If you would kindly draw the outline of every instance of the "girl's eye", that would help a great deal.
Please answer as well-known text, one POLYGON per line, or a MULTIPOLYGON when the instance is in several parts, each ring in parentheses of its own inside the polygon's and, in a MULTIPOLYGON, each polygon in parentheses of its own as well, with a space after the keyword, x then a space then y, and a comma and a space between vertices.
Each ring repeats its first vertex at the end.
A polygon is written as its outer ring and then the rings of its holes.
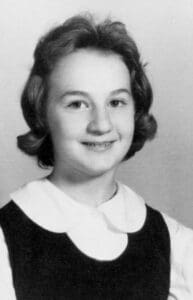
POLYGON ((75 100, 77 101, 74 101, 68 104, 67 107, 73 109, 83 109, 87 108, 87 104, 84 102, 80 100, 75 100))
POLYGON ((113 107, 120 107, 124 105, 126 105, 126 101, 118 99, 114 99, 110 101, 110 105, 113 107))

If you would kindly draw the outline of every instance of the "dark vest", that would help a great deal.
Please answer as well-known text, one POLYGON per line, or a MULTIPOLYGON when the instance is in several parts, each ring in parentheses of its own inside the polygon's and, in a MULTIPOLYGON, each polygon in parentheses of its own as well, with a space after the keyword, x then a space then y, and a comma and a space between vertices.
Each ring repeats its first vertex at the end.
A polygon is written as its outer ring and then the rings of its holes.
POLYGON ((89 257, 84 254, 75 246, 66 233, 53 233, 42 228, 29 219, 15 203, 12 201, 0 210, 0 224, 3 230, 8 248, 10 262, 12 270, 14 287, 16 292, 16 296, 18 300, 123 300, 167 300, 169 291, 170 265, 170 243, 169 232, 161 214, 157 211, 147 206, 147 217, 143 228, 139 231, 132 234, 128 234, 129 240, 128 245, 122 254, 114 260, 110 261, 100 261, 89 257))

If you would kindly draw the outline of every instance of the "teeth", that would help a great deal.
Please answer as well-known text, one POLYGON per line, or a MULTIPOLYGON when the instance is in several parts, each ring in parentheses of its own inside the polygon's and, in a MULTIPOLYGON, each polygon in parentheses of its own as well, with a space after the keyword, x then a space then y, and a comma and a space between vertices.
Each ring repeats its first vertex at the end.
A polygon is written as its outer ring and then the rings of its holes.
POLYGON ((100 142, 102 143, 98 142, 97 143, 89 142, 85 142, 84 144, 89 147, 98 150, 96 149, 100 150, 104 150, 111 146, 113 142, 100 142))
POLYGON ((93 146, 100 146, 98 147, 103 146, 107 146, 111 144, 111 142, 105 142, 101 143, 85 143, 86 145, 93 146))

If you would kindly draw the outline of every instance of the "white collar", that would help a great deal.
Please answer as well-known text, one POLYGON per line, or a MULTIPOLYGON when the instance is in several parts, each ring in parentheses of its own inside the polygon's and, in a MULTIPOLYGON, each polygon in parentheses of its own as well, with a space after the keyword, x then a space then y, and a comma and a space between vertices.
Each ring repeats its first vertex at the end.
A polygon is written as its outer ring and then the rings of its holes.
POLYGON ((10 195, 12 200, 16 203, 29 218, 40 226, 47 230, 55 232, 67 232, 73 227, 78 225, 82 218, 102 216, 109 228, 114 231, 125 233, 130 233, 138 231, 142 228, 146 218, 146 207, 143 199, 139 196, 127 186, 119 182, 118 183, 118 192, 112 199, 102 204, 95 208, 79 203, 71 198, 45 178, 43 178, 29 183, 10 195))

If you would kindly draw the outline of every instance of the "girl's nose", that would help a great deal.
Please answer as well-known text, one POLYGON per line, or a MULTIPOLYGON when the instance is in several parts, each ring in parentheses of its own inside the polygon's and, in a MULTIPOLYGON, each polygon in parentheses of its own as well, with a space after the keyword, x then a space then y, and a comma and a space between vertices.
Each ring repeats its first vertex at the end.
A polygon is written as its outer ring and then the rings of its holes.
POLYGON ((111 118, 108 111, 104 109, 99 110, 95 109, 92 113, 91 119, 89 123, 87 128, 89 133, 100 135, 110 132, 112 129, 112 123, 111 118))

